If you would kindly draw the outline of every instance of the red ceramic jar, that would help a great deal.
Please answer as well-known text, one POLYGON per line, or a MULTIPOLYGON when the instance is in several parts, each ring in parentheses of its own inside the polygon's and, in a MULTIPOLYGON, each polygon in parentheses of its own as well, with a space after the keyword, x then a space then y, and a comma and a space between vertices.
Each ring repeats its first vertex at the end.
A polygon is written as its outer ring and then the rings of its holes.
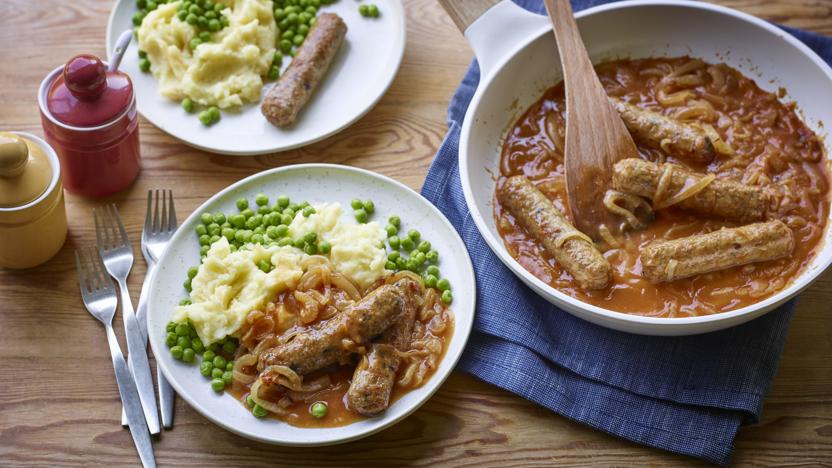
POLYGON ((71 192, 90 197, 101 197, 117 192, 129 186, 140 172, 139 129, 135 95, 130 77, 120 71, 107 71, 104 63, 93 55, 79 55, 52 71, 41 83, 38 97, 42 124, 46 139, 59 156, 64 187, 71 192))

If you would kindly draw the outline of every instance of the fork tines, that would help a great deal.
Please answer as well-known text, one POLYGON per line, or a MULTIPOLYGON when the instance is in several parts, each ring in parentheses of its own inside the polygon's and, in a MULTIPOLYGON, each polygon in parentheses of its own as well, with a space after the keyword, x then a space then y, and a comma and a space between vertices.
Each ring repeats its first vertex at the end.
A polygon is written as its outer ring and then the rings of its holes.
POLYGON ((146 218, 145 223, 145 229, 149 229, 152 232, 162 232, 175 230, 176 224, 176 218, 172 190, 157 190, 148 190, 146 218), (160 201, 160 192, 161 194, 161 204, 160 201), (153 200, 155 194, 155 203, 153 200))
POLYGON ((99 254, 93 247, 88 248, 75 251, 76 266, 79 277, 79 283, 81 290, 83 296, 102 291, 114 291, 114 287, 107 274, 99 254), (84 250, 86 250, 86 255, 84 255, 84 250))
POLYGON ((114 204, 105 205, 99 216, 99 209, 93 209, 96 231, 96 240, 99 249, 107 250, 130 244, 127 235, 126 230, 121 220, 117 209, 114 204))

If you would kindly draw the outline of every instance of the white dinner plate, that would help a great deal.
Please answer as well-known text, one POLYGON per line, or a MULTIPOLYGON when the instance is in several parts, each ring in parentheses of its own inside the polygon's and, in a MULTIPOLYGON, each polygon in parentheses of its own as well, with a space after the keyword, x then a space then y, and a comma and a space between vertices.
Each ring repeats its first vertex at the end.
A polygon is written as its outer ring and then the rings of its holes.
POLYGON ((175 234, 160 261, 151 282, 148 301, 148 335, 157 363, 178 394, 194 408, 215 423, 242 436, 265 442, 284 445, 324 445, 346 442, 377 432, 404 418, 425 402, 446 379, 459 359, 470 333, 474 317, 476 289, 473 269, 467 250, 457 232, 439 210, 414 191, 391 179, 368 171, 344 166, 319 164, 304 164, 273 169, 253 175, 230 186, 212 197, 190 215, 175 234), (194 229, 200 223, 199 213, 219 211, 236 214, 235 200, 246 196, 252 203, 255 195, 262 192, 272 199, 281 194, 287 194, 293 200, 307 200, 314 205, 321 202, 340 202, 345 209, 344 217, 352 217, 350 202, 355 197, 374 200, 376 212, 371 219, 382 223, 394 213, 401 217, 403 230, 417 228, 439 253, 439 266, 452 285, 455 298, 450 306, 455 318, 454 331, 446 353, 434 375, 421 387, 407 393, 379 416, 336 428, 298 428, 273 418, 256 419, 245 406, 228 393, 217 394, 211 388, 207 379, 200 374, 197 364, 189 364, 173 359, 165 343, 165 329, 175 306, 188 295, 182 286, 189 267, 199 263, 199 245, 194 229))
MULTIPOLYGON (((324 78, 300 114, 294 126, 287 129, 280 129, 269 123, 261 113, 259 103, 243 106, 239 112, 223 112, 221 121, 209 127, 202 125, 196 116, 185 113, 179 103, 167 99, 159 94, 157 82, 151 73, 141 72, 138 67, 138 46, 135 38, 131 43, 120 66, 132 79, 137 97, 138 112, 162 130, 192 146, 206 151, 234 155, 252 155, 283 151, 312 143, 332 135, 353 123, 368 112, 382 96, 395 77, 404 51, 406 33, 405 14, 400 0, 374 0, 381 13, 380 18, 370 19, 362 17, 358 12, 358 4, 353 0, 340 0, 333 4, 321 7, 320 12, 336 12, 347 24, 348 30, 345 41, 324 78)), ((132 29, 132 16, 136 11, 135 0, 117 0, 108 21, 106 42, 108 58, 121 31, 132 29)), ((272 85, 272 81, 264 85, 263 96, 272 85)), ((287 67, 290 60, 284 60, 283 67, 287 67)))

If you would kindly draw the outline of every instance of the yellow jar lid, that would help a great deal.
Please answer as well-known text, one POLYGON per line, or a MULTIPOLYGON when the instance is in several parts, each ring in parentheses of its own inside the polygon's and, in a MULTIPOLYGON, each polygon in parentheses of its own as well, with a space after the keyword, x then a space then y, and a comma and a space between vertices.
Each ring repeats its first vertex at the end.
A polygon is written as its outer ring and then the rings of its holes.
POLYGON ((14 134, 4 132, 0 132, 0 208, 12 208, 24 205, 36 199, 46 191, 52 178, 53 169, 47 156, 38 145, 14 134))

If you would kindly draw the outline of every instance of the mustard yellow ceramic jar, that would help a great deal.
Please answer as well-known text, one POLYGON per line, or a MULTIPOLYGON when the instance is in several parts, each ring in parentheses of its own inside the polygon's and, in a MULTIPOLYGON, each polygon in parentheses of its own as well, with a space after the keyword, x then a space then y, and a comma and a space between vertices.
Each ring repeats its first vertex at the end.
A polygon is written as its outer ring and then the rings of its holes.
POLYGON ((67 233, 67 223, 59 163, 56 153, 45 141, 33 135, 20 132, 0 132, 0 267, 13 268, 29 268, 44 263, 55 255, 64 243, 67 233))

